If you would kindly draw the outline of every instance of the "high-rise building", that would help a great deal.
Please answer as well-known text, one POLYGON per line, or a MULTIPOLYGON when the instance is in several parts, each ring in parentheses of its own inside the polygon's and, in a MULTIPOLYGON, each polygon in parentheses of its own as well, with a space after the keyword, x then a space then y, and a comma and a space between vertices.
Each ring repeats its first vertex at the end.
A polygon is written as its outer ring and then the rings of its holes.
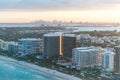
POLYGON ((0 39, 0 49, 3 49, 4 45, 4 41, 0 39))
POLYGON ((56 33, 50 33, 48 34, 44 34, 44 55, 47 57, 59 57, 60 56, 65 57, 72 58, 72 49, 76 47, 76 36, 72 34, 68 34, 56 33))
POLYGON ((18 51, 18 44, 19 43, 15 42, 11 41, 13 42, 7 42, 7 49, 9 53, 16 53, 17 55, 18 51))
POLYGON ((102 65, 103 69, 105 69, 107 71, 113 71, 114 67, 114 57, 115 53, 114 52, 106 51, 106 52, 102 54, 102 65))
POLYGON ((115 48, 115 52, 114 65, 114 70, 115 72, 120 74, 120 46, 116 46, 115 48))
POLYGON ((40 53, 43 54, 44 52, 44 43, 43 39, 40 39, 40 53))
POLYGON ((40 53, 40 41, 42 40, 33 38, 28 38, 26 39, 19 39, 18 42, 18 54, 21 56, 23 56, 27 54, 36 54, 40 53))
POLYGON ((62 37, 62 49, 63 57, 72 58, 72 49, 76 47, 76 36, 73 34, 63 34, 62 37))
POLYGON ((82 67, 92 67, 96 65, 99 65, 99 57, 98 59, 99 55, 99 49, 96 47, 77 47, 79 48, 74 48, 72 52, 72 61, 73 65, 74 65, 78 68, 76 69, 80 69, 82 67))
POLYGON ((44 56, 49 57, 47 58, 55 57, 59 57, 60 53, 59 55, 60 51, 60 34, 54 33, 50 33, 48 34, 44 34, 44 56))

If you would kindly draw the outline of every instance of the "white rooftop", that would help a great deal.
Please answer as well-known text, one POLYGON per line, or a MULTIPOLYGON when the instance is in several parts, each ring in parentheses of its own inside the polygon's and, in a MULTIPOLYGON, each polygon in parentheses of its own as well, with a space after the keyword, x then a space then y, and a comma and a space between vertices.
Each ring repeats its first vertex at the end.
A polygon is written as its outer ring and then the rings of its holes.
POLYGON ((57 33, 52 33, 44 34, 44 36, 50 37, 55 36, 59 36, 63 34, 61 33, 55 32, 57 33))
POLYGON ((80 51, 94 51, 99 49, 95 47, 79 47, 77 48, 73 48, 80 51))
POLYGON ((9 41, 11 42, 5 42, 9 45, 18 45, 18 43, 13 41, 9 41))
POLYGON ((116 53, 109 51, 104 52, 103 54, 107 55, 111 54, 115 54, 116 53))
POLYGON ((63 34, 63 36, 72 37, 76 37, 76 35, 74 34, 63 34))
POLYGON ((40 40, 40 38, 23 38, 18 40, 27 41, 38 40, 40 40))
POLYGON ((61 32, 54 32, 56 33, 52 33, 44 34, 44 36, 52 36, 50 37, 55 36, 61 36, 59 35, 70 37, 75 37, 77 35, 73 34, 68 34, 61 32))

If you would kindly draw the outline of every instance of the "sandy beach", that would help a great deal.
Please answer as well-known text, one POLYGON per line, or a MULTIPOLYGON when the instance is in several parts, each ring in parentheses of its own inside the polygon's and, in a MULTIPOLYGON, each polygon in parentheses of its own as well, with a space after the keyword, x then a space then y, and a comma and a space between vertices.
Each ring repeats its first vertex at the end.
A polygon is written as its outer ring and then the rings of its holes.
POLYGON ((20 65, 31 69, 35 70, 39 72, 45 73, 45 74, 53 76, 57 78, 59 79, 57 80, 82 80, 82 79, 75 77, 74 76, 62 73, 55 70, 47 69, 49 68, 42 67, 29 63, 22 61, 18 61, 14 59, 8 57, 2 56, 0 56, 0 60, 2 60, 12 62, 20 65))

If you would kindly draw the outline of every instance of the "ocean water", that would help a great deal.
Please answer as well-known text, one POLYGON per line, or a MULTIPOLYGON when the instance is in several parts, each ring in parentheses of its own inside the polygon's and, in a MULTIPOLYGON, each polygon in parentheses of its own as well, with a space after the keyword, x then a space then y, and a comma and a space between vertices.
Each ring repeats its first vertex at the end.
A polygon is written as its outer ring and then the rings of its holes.
POLYGON ((31 69, 18 65, 17 64, 6 61, 0 61, 0 80, 58 80, 58 79, 52 76, 42 73, 43 72, 40 73, 31 69))
POLYGON ((93 30, 102 31, 114 31, 115 30, 120 31, 120 26, 116 27, 67 27, 67 29, 75 29, 74 32, 83 31, 95 31, 93 30))

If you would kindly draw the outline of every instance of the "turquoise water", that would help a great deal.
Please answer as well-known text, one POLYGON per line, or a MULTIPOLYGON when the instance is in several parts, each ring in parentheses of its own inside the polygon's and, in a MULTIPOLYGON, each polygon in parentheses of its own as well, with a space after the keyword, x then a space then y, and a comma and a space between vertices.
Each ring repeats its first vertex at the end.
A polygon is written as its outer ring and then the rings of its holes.
POLYGON ((18 65, 10 62, 4 61, 0 61, 0 80, 58 80, 56 78, 42 73, 40 73, 31 69, 18 65))

